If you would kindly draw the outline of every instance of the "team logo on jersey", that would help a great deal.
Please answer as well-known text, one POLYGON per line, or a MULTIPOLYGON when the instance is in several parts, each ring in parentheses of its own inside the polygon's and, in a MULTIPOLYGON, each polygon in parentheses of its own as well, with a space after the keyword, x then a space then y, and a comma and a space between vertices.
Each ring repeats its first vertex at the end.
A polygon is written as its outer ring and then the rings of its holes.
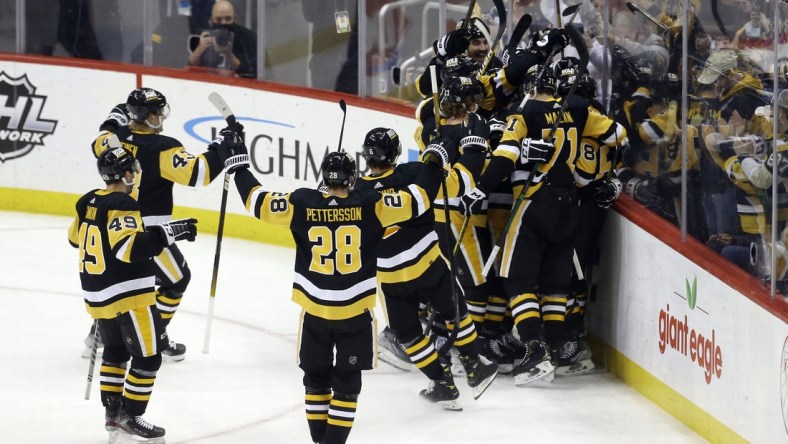
POLYGON ((0 164, 7 160, 23 156, 30 152, 35 146, 44 144, 44 137, 53 133, 57 124, 57 120, 43 119, 41 114, 47 99, 46 96, 35 94, 36 88, 29 80, 26 74, 18 78, 11 77, 4 72, 0 72, 0 164))

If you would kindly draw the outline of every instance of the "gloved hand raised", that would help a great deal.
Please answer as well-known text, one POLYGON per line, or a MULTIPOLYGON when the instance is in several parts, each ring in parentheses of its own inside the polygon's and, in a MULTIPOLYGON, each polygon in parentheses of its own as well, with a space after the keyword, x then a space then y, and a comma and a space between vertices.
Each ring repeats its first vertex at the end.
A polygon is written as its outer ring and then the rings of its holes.
POLYGON ((184 240, 191 242, 195 240, 197 233, 197 219, 191 218, 187 218, 148 226, 147 230, 152 232, 155 231, 159 233, 164 243, 168 246, 173 244, 174 242, 184 240))
POLYGON ((469 45, 470 40, 470 36, 467 30, 458 29, 452 31, 435 41, 433 47, 436 54, 442 60, 458 55, 466 51, 469 45))
POLYGON ((460 145, 463 150, 469 150, 486 151, 488 146, 488 141, 490 134, 489 126, 484 118, 479 116, 475 113, 470 113, 467 120, 462 123, 462 137, 460 141, 460 145))
POLYGON ((569 38, 565 30, 561 28, 546 28, 533 34, 528 46, 528 49, 538 51, 545 57, 554 52, 559 51, 567 46, 570 42, 569 38))
POLYGON ((220 159, 224 164, 227 173, 232 174, 238 170, 250 167, 250 162, 248 152, 243 140, 232 130, 225 128, 220 133, 222 139, 218 147, 218 152, 220 159))
POLYGON ((494 117, 489 119, 489 141, 490 147, 493 151, 497 147, 501 139, 506 128, 506 122, 503 120, 494 117))
POLYGON ((538 139, 524 138, 521 142, 521 162, 523 165, 534 164, 544 164, 549 162, 555 153, 556 149, 552 143, 538 139))
POLYGON ((449 163, 449 158, 448 153, 442 141, 435 141, 426 147, 420 158, 423 163, 436 165, 441 169, 449 163))
POLYGON ((126 103, 121 103, 112 108, 112 109, 100 127, 101 130, 109 130, 115 132, 118 128, 129 125, 129 115, 127 109, 126 103))

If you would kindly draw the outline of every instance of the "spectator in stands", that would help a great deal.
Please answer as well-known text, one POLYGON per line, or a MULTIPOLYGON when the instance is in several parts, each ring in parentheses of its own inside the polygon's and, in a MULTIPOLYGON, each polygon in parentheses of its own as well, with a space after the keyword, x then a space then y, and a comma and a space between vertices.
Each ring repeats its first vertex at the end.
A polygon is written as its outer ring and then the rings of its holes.
POLYGON ((769 20, 757 8, 753 8, 749 14, 750 20, 736 32, 731 42, 731 47, 736 48, 761 47, 769 43, 771 28, 769 20))
POLYGON ((655 33, 656 29, 652 23, 635 16, 629 12, 622 11, 613 16, 613 30, 608 33, 608 39, 611 45, 617 45, 627 50, 632 57, 643 57, 653 69, 655 74, 661 74, 665 72, 668 66, 669 58, 669 52, 664 38, 655 33))
POLYGON ((211 67, 235 71, 238 76, 243 77, 255 78, 257 74, 257 37, 255 32, 236 23, 236 16, 232 3, 226 0, 219 0, 213 6, 211 14, 211 29, 201 33, 199 42, 189 56, 189 65, 211 67))

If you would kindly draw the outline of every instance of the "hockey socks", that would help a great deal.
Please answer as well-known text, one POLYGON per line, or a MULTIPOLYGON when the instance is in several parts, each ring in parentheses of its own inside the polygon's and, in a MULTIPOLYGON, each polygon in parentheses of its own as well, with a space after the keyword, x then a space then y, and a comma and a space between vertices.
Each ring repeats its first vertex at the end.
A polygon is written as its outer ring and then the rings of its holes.
POLYGON ((354 421, 357 404, 358 394, 344 394, 335 392, 333 397, 330 401, 328 412, 327 426, 324 438, 322 444, 342 444, 346 443, 354 421))
POLYGON ((322 442, 326 432, 328 416, 329 406, 332 396, 330 389, 318 389, 307 387, 305 397, 305 404, 306 416, 312 439, 315 442, 322 442))

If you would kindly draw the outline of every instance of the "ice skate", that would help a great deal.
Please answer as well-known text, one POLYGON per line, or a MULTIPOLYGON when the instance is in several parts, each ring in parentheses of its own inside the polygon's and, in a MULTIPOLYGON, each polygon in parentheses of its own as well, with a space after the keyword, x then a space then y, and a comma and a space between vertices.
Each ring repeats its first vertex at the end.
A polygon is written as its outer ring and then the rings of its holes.
POLYGON ((526 353, 524 357, 516 361, 513 368, 512 373, 514 377, 515 385, 521 386, 539 380, 545 382, 549 382, 553 380, 555 372, 555 367, 551 361, 551 355, 546 345, 542 342, 538 340, 530 340, 526 345, 526 353))
POLYGON ((482 341, 482 354, 492 362, 498 364, 498 372, 501 374, 507 374, 511 373, 515 360, 525 355, 525 346, 510 333, 505 334, 494 338, 487 338, 482 341))
POLYGON ((184 344, 178 343, 174 341, 170 340, 168 343, 168 347, 161 351, 163 361, 168 362, 179 362, 184 360, 185 356, 186 348, 184 344))
POLYGON ((587 342, 584 337, 579 337, 567 341, 563 344, 558 362, 558 367, 556 370, 556 375, 563 376, 569 376, 580 375, 589 373, 595 368, 595 364, 591 361, 592 354, 587 342))
POLYGON ((118 429, 119 425, 118 424, 122 412, 122 408, 120 396, 114 396, 109 400, 108 405, 105 406, 105 431, 112 432, 118 429))
POLYGON ((444 367, 444 375, 443 379, 437 380, 431 380, 428 387, 420 392, 420 396, 429 402, 439 405, 447 410, 458 411, 462 410, 459 400, 459 392, 454 382, 448 367, 444 367))
POLYGON ((468 385, 472 388, 474 399, 478 399, 486 390, 494 380, 498 373, 498 366, 481 355, 477 358, 473 358, 469 356, 459 356, 467 375, 468 381, 468 385))
POLYGON ((152 444, 161 444, 165 443, 164 434, 165 436, 165 429, 154 425, 148 422, 141 416, 131 416, 124 412, 120 416, 118 423, 118 428, 116 432, 118 441, 116 442, 129 442, 152 444))
POLYGON ((378 338, 378 343, 380 346, 378 352, 378 358, 382 361, 404 371, 410 372, 415 367, 406 353, 404 347, 396 337, 391 329, 388 326, 383 329, 378 338))

